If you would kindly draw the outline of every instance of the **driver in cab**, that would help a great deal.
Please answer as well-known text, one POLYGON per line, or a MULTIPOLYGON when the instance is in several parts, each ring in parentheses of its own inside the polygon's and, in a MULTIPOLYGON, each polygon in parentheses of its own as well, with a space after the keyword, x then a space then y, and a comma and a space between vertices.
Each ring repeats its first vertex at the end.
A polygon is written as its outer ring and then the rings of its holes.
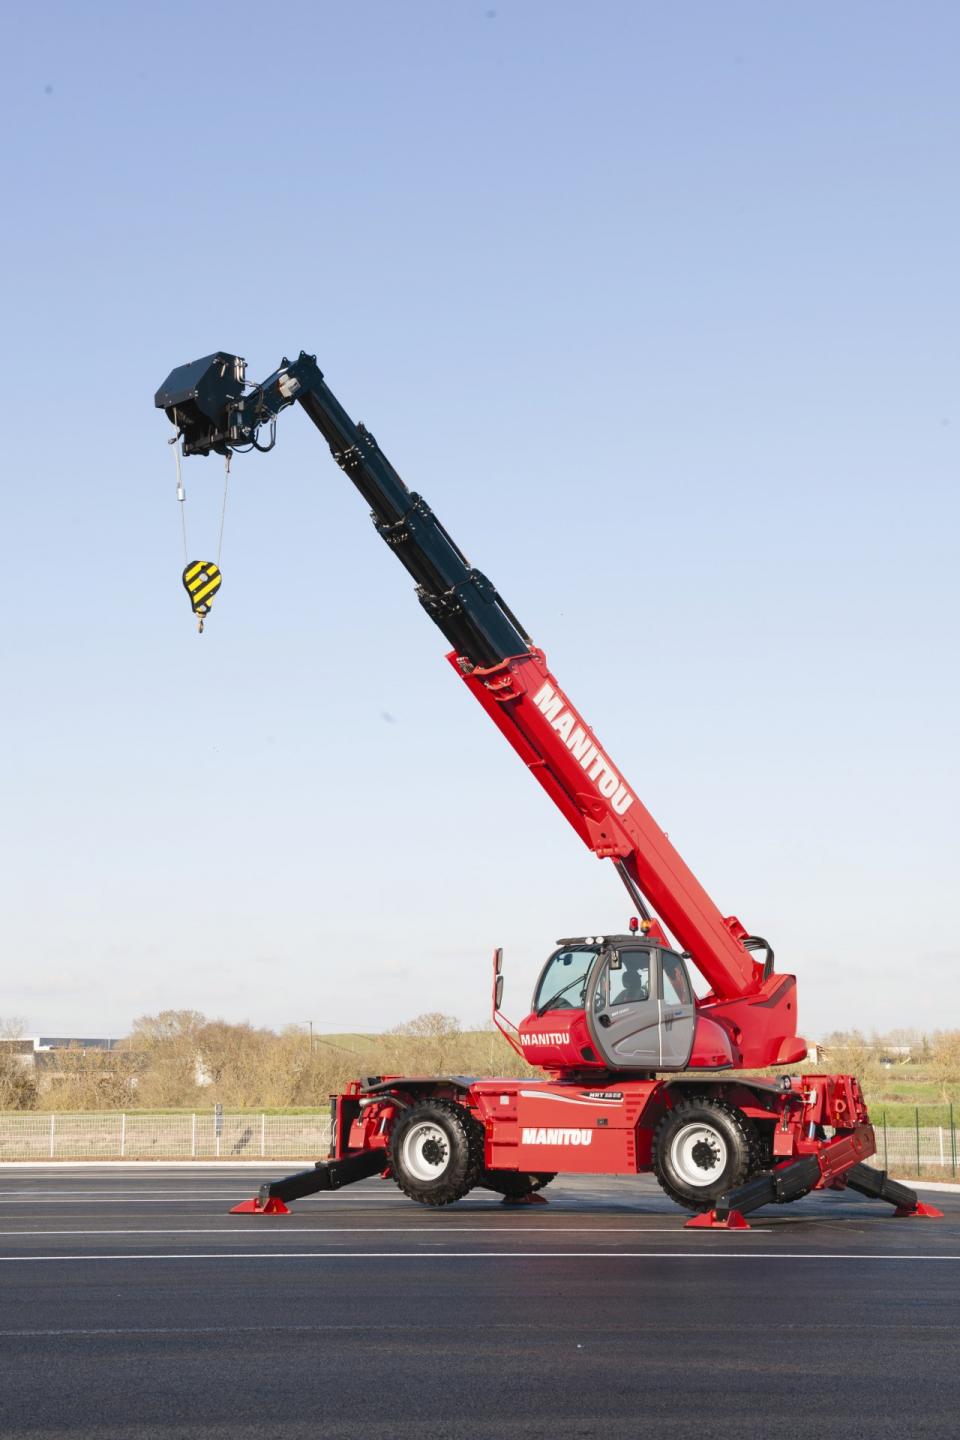
POLYGON ((610 980, 611 1006, 648 1000, 650 996, 650 959, 648 951, 626 951, 621 953, 622 967, 617 971, 611 972, 610 980))

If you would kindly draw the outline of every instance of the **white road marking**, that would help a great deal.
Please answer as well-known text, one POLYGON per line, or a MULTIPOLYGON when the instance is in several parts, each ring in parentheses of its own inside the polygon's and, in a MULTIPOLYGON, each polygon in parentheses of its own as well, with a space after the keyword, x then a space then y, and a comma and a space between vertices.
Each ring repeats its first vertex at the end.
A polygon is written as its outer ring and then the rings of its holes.
MULTIPOLYGON (((42 1338, 174 1335, 219 1335, 250 1334, 263 1336, 265 1327, 261 1325, 109 1328, 105 1327, 23 1330, 0 1330, 0 1338, 42 1338)), ((295 1325, 279 1325, 270 1322, 269 1335, 292 1333, 398 1331, 408 1334, 415 1330, 431 1334, 437 1326, 415 1326, 408 1322, 385 1322, 295 1325)), ((543 1327, 539 1321, 521 1322, 492 1322, 484 1320, 484 1330, 542 1331, 543 1327)), ((826 1328, 846 1329, 846 1327, 824 1327, 818 1322, 817 1329, 826 1328)), ((928 1329, 950 1328, 945 1325, 941 1327, 922 1327, 928 1329)), ((886 1332, 886 1325, 875 1327, 886 1332)))
POLYGON ((347 1251, 301 1252, 197 1252, 154 1254, 146 1253, 0 1256, 0 1263, 133 1262, 217 1260, 280 1260, 303 1259, 330 1260, 352 1259, 405 1260, 484 1259, 589 1259, 608 1258, 618 1260, 632 1259, 739 1260, 887 1262, 915 1261, 941 1262, 960 1262, 960 1255, 814 1253, 742 1252, 738 1255, 717 1251, 648 1252, 610 1251, 507 1252, 418 1250, 401 1252, 347 1251))
MULTIPOLYGON (((663 1234, 672 1232, 661 1226, 505 1226, 475 1226, 456 1224, 445 1230, 431 1230, 424 1226, 313 1226, 290 1229, 272 1229, 271 1234, 284 1238, 301 1237, 305 1234, 417 1233, 427 1236, 440 1236, 467 1233, 503 1234, 513 1232, 528 1234, 534 1233, 621 1234, 652 1233, 663 1234)), ((50 1230, 16 1230, 0 1231, 0 1237, 78 1236, 218 1234, 240 1236, 249 1233, 232 1225, 228 1227, 142 1229, 50 1230)), ((771 1228, 752 1227, 751 1231, 732 1231, 723 1233, 736 1235, 773 1233, 771 1228)))
MULTIPOLYGON (((85 1198, 108 1201, 121 1196, 113 1203, 155 1203, 151 1201, 141 1201, 142 1196, 161 1196, 173 1199, 222 1199, 235 1197, 239 1194, 249 1198, 251 1190, 240 1191, 239 1187, 233 1186, 228 1189, 212 1192, 185 1192, 183 1188, 167 1190, 82 1190, 30 1191, 24 1190, 0 1191, 0 1196, 8 1198, 45 1199, 71 1201, 80 1198, 85 1198)), ((392 1192, 370 1193, 350 1196, 351 1201, 361 1200, 368 1203, 395 1198, 392 1192)))
MULTIPOLYGON (((241 1200, 249 1200, 251 1194, 239 1194, 235 1191, 212 1194, 185 1195, 181 1191, 161 1198, 149 1198, 133 1200, 120 1200, 110 1195, 87 1194, 56 1198, 39 1195, 29 1195, 30 1205, 132 1205, 198 1205, 210 1200, 237 1202, 241 1200)), ((360 1210, 367 1210, 373 1205, 381 1204, 388 1205, 393 1211, 393 1198, 388 1195, 372 1195, 360 1210)), ((500 1210, 496 1201, 484 1206, 484 1210, 500 1210)), ((0 1204, 0 1214, 9 1214, 11 1206, 0 1204)), ((574 1205, 563 1210, 584 1210, 588 1205, 574 1205)), ((303 1199, 312 1200, 311 1194, 303 1199)), ((351 1196, 351 1205, 356 1197, 351 1196)), ((331 1201, 320 1201, 329 1205, 331 1201)), ((556 1210, 560 1210, 560 1205, 556 1205, 556 1210)))
POLYGON ((316 1162, 316 1158, 267 1158, 248 1154, 246 1158, 240 1157, 194 1160, 158 1159, 109 1160, 99 1159, 41 1160, 36 1158, 28 1160, 0 1160, 0 1174, 20 1170, 67 1174, 92 1172, 128 1174, 159 1171, 204 1170, 236 1174, 258 1169, 288 1170, 292 1167, 311 1168, 316 1162))
MULTIPOLYGON (((0 1191, 0 1196, 36 1198, 43 1197, 88 1197, 99 1198, 115 1196, 137 1196, 150 1195, 182 1197, 186 1191, 183 1186, 168 1189, 156 1188, 145 1189, 141 1187, 130 1189, 71 1189, 59 1188, 51 1190, 33 1190, 23 1189, 0 1191)), ((239 1188, 236 1184, 217 1192, 190 1192, 198 1198, 221 1198, 225 1195, 236 1193, 239 1188)))
MULTIPOLYGON (((230 1201, 250 1198, 249 1192, 238 1197, 238 1191, 208 1192, 191 1195, 185 1195, 179 1192, 173 1192, 160 1198, 118 1198, 110 1196, 101 1196, 94 1193, 89 1195, 73 1194, 57 1200, 58 1204, 87 1203, 127 1205, 148 1204, 173 1204, 196 1203, 209 1200, 230 1201)), ((42 1199, 46 1201, 51 1197, 36 1195, 22 1197, 32 1200, 42 1199)))
MULTIPOLYGON (((45 1329, 0 1330, 0 1338, 20 1339, 149 1336, 264 1335, 264 1325, 230 1325, 226 1326, 138 1327, 104 1327, 45 1329)), ((297 1325, 270 1323, 269 1334, 301 1334, 310 1335, 330 1332, 353 1333, 400 1331, 405 1335, 416 1334, 428 1335, 437 1333, 438 1325, 420 1324, 409 1322, 371 1322, 297 1325)), ((541 1334, 547 1329, 562 1333, 563 1327, 538 1320, 505 1322, 491 1321, 484 1319, 484 1331, 535 1332, 541 1334)), ((658 1318, 658 1331, 683 1335, 699 1332, 713 1333, 711 1324, 685 1322, 666 1324, 658 1318)), ((792 1323, 791 1331, 835 1332, 839 1335, 849 1333, 849 1325, 825 1322, 819 1319, 799 1325, 792 1323)), ((936 1336, 956 1329, 949 1322, 939 1323, 911 1324, 911 1331, 936 1336)), ((769 1323, 757 1321, 737 1321, 738 1332, 769 1334, 769 1323)), ((857 1325, 857 1335, 875 1332, 881 1335, 889 1335, 889 1325, 885 1322, 873 1324, 860 1320, 857 1325)), ((624 1333, 621 1321, 617 1333, 624 1333)))

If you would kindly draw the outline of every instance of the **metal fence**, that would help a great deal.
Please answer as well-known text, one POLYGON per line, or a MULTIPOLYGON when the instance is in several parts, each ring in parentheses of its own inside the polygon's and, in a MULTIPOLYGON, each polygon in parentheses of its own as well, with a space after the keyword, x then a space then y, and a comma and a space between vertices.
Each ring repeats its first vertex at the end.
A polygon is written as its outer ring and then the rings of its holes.
POLYGON ((290 1116, 251 1112, 220 1113, 207 1111, 192 1114, 146 1115, 109 1112, 0 1114, 0 1160, 167 1159, 278 1159, 323 1158, 327 1153, 331 1128, 327 1113, 290 1116))
MULTIPOLYGON (((327 1154, 331 1126, 326 1111, 303 1115, 272 1115, 261 1112, 222 1112, 209 1111, 151 1116, 133 1113, 101 1112, 69 1113, 0 1113, 0 1160, 191 1159, 320 1159, 327 1154)), ((902 1109, 897 1113, 897 1124, 889 1123, 884 1112, 875 1118, 877 1153, 869 1163, 897 1174, 907 1175, 930 1169, 942 1171, 945 1179, 957 1178, 960 1142, 951 1106, 945 1124, 921 1124, 921 1108, 914 1109, 912 1124, 905 1124, 902 1109)))
POLYGON ((904 1124, 902 1117, 898 1117, 897 1124, 888 1124, 885 1112, 873 1117, 877 1143, 877 1153, 869 1163, 896 1174, 917 1174, 926 1169, 944 1170, 944 1179, 952 1180, 958 1177, 958 1135, 952 1105, 945 1124, 921 1124, 921 1108, 915 1106, 912 1124, 904 1124))

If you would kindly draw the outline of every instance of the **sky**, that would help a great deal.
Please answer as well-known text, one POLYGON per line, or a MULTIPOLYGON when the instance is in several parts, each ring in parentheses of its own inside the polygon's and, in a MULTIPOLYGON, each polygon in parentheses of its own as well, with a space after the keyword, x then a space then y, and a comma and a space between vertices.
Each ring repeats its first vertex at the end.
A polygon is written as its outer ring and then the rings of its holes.
MULTIPOLYGON (((518 1020, 556 937, 623 930, 631 911, 614 871, 585 850, 444 662, 445 645, 316 432, 296 407, 281 417, 276 451, 233 461, 218 598, 200 637, 180 581, 183 556, 169 425, 152 398, 171 368, 220 348, 243 355, 255 380, 302 348, 542 645, 562 685, 720 907, 774 943, 778 968, 798 974, 801 1030, 960 1027, 960 932, 957 919, 958 501, 960 13, 952 3, 575 3, 514 0, 316 3, 282 15, 246 1, 51 4, 3 7, 4 222, 0 234, 3 527, 3 832, 0 859, 0 1016, 22 1017, 28 1033, 125 1034, 135 1017, 177 1007, 262 1025, 373 1032, 432 1009, 484 1023, 493 946, 506 950, 506 1012, 518 1020)), ((218 457, 185 462, 190 558, 215 554, 224 472, 218 457)))

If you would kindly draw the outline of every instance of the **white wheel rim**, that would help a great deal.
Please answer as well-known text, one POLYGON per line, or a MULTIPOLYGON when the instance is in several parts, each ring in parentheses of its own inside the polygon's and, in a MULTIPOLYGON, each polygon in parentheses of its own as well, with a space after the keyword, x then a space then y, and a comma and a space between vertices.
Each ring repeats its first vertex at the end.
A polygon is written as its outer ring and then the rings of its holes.
POLYGON ((670 1148, 670 1158, 675 1173, 690 1187, 707 1188, 716 1183, 726 1168, 728 1159, 728 1147, 726 1139, 720 1131, 708 1124, 698 1123, 685 1126, 675 1136, 670 1148))
POLYGON ((432 1121, 424 1121, 413 1126, 404 1137, 401 1148, 401 1159, 403 1167, 409 1176, 421 1182, 430 1182, 442 1178, 450 1162, 450 1142, 444 1131, 432 1121))

